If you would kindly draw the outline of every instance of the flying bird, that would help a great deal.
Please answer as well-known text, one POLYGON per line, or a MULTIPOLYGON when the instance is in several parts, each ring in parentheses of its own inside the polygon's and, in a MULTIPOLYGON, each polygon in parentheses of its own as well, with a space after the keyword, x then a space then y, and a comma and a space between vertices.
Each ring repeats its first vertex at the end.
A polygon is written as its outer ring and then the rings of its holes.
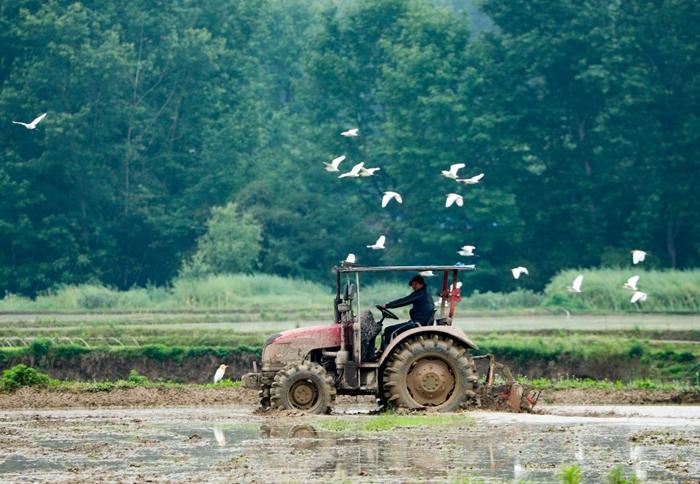
POLYGON ((339 172, 339 166, 346 158, 347 157, 343 155, 335 158, 329 163, 324 163, 326 172, 339 172))
POLYGON ((630 289, 634 291, 637 291, 637 284, 639 280, 639 276, 635 274, 635 276, 630 277, 627 281, 623 286, 625 288, 630 289))
POLYGON ((456 179, 457 182, 462 183, 466 185, 470 185, 479 183, 482 178, 484 177, 484 173, 468 178, 464 179, 460 179, 460 178, 456 179))
POLYGON ((466 257, 475 256, 474 251, 476 247, 471 245, 466 245, 462 247, 461 247, 459 251, 457 253, 462 256, 466 257))
POLYGON ((385 191, 382 200, 382 205, 381 203, 382 208, 385 208, 393 198, 395 201, 402 205, 402 198, 400 194, 396 192, 391 191, 387 191, 386 193, 385 191))
POLYGON ((346 258, 344 262, 347 264, 355 264, 356 260, 356 258, 355 254, 351 253, 349 253, 346 258))
POLYGON ((364 167, 360 170, 359 175, 361 177, 366 177, 373 176, 376 172, 381 170, 382 169, 378 167, 372 168, 364 168, 364 167))
POLYGON ((639 250, 632 250, 631 252, 632 254, 633 264, 637 264, 644 261, 647 254, 645 251, 639 250))
POLYGON ((527 275, 529 275, 527 268, 521 266, 510 269, 515 280, 516 279, 517 280, 523 273, 527 275))
POLYGON ((47 113, 43 113, 29 123, 27 123, 16 121, 12 121, 13 124, 16 124, 21 125, 30 130, 31 130, 35 129, 40 122, 46 117, 47 113))
POLYGON ((446 199, 445 207, 449 207, 455 204, 460 207, 463 206, 463 198, 461 195, 454 193, 448 193, 446 199))
POLYGON ((432 270, 427 270, 429 271, 421 271, 420 270, 419 275, 426 277, 431 277, 435 276, 435 275, 432 270))
POLYGON ((458 177, 458 171, 466 166, 464 163, 457 163, 451 165, 449 170, 442 170, 442 175, 447 178, 454 179, 456 180, 458 177))
POLYGON ((345 131, 341 133, 341 136, 348 137, 355 137, 359 136, 359 128, 354 128, 345 131))
POLYGON ((642 302, 647 300, 647 294, 641 291, 635 290, 635 291, 632 295, 630 302, 633 303, 642 302))
POLYGON ((583 276, 584 275, 580 274, 574 280, 571 286, 568 287, 569 291, 572 292, 580 293, 583 280, 583 276))
POLYGON ((360 173, 363 170, 364 166, 364 162, 360 162, 353 166, 350 171, 342 174, 338 176, 338 178, 353 177, 357 177, 361 176, 360 173))
POLYGON ((223 378, 226 370, 228 367, 228 365, 223 364, 219 366, 219 367, 216 371, 213 380, 215 384, 220 382, 223 378))
POLYGON ((385 245, 386 237, 382 234, 373 245, 367 245, 367 248, 369 248, 373 250, 380 250, 385 249, 385 245))

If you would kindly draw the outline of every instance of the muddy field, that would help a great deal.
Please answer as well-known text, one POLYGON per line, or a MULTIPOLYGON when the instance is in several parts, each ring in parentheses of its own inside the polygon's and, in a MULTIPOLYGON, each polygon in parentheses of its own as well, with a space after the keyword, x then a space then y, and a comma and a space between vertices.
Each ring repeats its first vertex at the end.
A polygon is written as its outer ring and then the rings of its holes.
POLYGON ((695 482, 700 476, 700 406, 597 406, 569 405, 541 406, 541 414, 530 415, 477 411, 460 414, 442 422, 371 431, 361 425, 378 417, 368 415, 366 402, 356 403, 350 398, 331 416, 306 417, 256 414, 252 405, 239 404, 186 407, 38 410, 0 411, 0 475, 4 482, 52 481, 91 482, 115 481, 326 482, 331 479, 347 482, 441 481, 446 482, 557 482, 560 467, 578 463, 584 470, 585 482, 601 482, 614 466, 621 465, 627 477, 634 475, 647 482, 695 482))
MULTIPOLYGON (((12 393, 0 393, 0 410, 124 407, 158 407, 226 405, 244 405, 255 406, 258 401, 258 391, 241 388, 205 388, 192 386, 177 388, 141 388, 119 389, 101 392, 54 390, 26 387, 12 393)), ((568 389, 543 391, 539 401, 543 404, 578 405, 595 404, 636 405, 663 404, 700 404, 700 393, 687 391, 641 390, 568 389)), ((374 401, 373 397, 357 397, 339 396, 339 403, 353 403, 371 407, 374 401)))

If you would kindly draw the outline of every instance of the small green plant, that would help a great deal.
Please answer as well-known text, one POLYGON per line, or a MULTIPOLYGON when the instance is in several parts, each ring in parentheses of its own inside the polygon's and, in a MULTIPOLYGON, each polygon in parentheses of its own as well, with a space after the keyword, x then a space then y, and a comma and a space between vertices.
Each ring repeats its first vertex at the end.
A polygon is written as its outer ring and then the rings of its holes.
POLYGON ((472 425, 471 417, 460 415, 420 414, 416 415, 402 415, 386 412, 368 418, 358 419, 331 419, 325 420, 320 423, 321 427, 327 430, 342 432, 350 430, 364 432, 377 432, 388 431, 400 428, 409 428, 427 426, 432 427, 450 425, 454 426, 459 425, 472 425))
POLYGON ((582 470, 580 466, 576 464, 570 466, 564 467, 560 470, 559 476, 563 484, 580 484, 583 480, 583 475, 582 470))
POLYGON ((621 465, 616 465, 607 476, 607 484, 638 484, 639 480, 636 476, 632 476, 628 478, 625 477, 621 465))
POLYGON ((132 369, 129 374, 127 381, 135 385, 146 385, 150 383, 149 379, 145 376, 141 375, 136 371, 132 369))
POLYGON ((23 364, 19 364, 7 370, 4 370, 0 379, 0 390, 8 392, 16 391, 18 389, 27 386, 48 386, 50 383, 50 378, 45 374, 23 364))

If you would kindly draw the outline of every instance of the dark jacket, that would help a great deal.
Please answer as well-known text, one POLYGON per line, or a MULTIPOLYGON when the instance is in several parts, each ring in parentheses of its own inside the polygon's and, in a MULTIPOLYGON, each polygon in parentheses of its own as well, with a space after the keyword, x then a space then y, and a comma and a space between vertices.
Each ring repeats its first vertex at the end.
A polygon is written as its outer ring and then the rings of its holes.
POLYGON ((431 296, 426 285, 424 287, 411 293, 407 296, 388 303, 385 307, 388 308, 396 308, 406 306, 412 304, 413 306, 409 312, 411 320, 423 324, 427 323, 433 313, 435 307, 431 296))

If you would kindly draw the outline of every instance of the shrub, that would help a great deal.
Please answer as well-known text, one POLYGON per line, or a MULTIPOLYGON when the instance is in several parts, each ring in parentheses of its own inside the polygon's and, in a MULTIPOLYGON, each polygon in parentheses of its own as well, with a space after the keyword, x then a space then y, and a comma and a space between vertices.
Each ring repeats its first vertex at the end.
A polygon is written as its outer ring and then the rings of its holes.
POLYGON ((146 385, 151 382, 149 380, 146 376, 140 374, 136 371, 132 369, 129 374, 128 379, 127 381, 136 385, 146 385))
POLYGON ((579 484, 583 481, 582 468, 578 465, 575 464, 570 466, 562 468, 560 472, 560 476, 562 484, 579 484))
POLYGON ((50 378, 45 374, 23 364, 18 364, 11 368, 3 371, 2 376, 0 379, 0 390, 11 392, 26 386, 47 386, 50 382, 50 378))
POLYGON ((612 470, 607 477, 607 484, 636 484, 640 481, 636 476, 632 476, 629 478, 624 477, 622 468, 620 465, 616 465, 612 470))

